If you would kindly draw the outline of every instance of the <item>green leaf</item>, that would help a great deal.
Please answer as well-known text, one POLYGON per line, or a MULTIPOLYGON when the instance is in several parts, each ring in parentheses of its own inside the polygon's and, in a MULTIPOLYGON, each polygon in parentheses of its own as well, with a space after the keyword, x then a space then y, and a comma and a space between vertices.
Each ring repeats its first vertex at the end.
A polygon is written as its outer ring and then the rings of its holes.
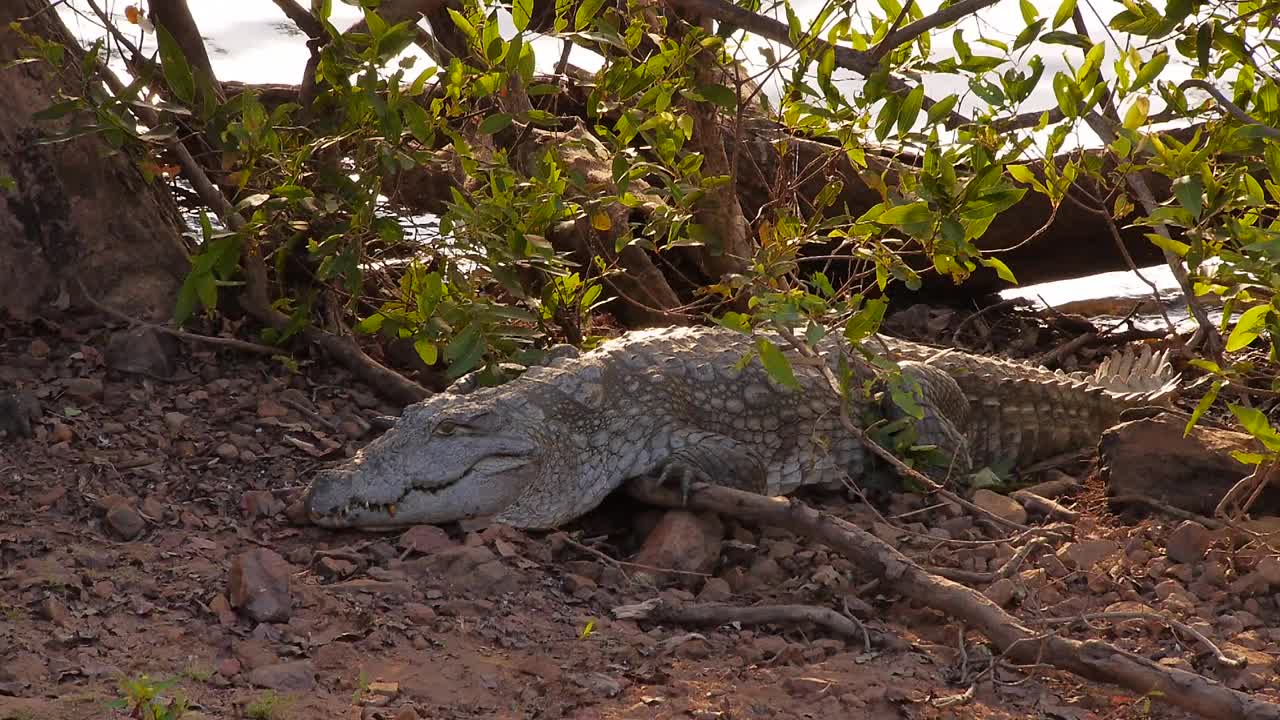
POLYGON ((906 385, 910 380, 903 378, 901 382, 890 382, 889 387, 891 398, 895 405, 912 417, 918 420, 923 419, 924 412, 918 401, 917 395, 913 388, 906 385))
POLYGON ((1142 88, 1155 79, 1169 62, 1169 52, 1162 50, 1154 55, 1148 62, 1144 63, 1138 72, 1131 87, 1129 89, 1129 93, 1142 88))
POLYGON ((1173 191, 1180 205, 1190 213, 1194 219, 1199 219, 1203 209, 1203 186, 1199 175, 1187 175, 1177 179, 1173 185, 1173 191))
POLYGON ((1017 286, 1018 282, 1008 266, 1002 261, 996 258, 979 257, 979 263, 996 271, 999 278, 1017 286))
POLYGON ((944 117, 948 115, 958 102, 958 95, 953 93, 932 105, 927 113, 927 124, 932 126, 938 124, 944 117))
POLYGON ((780 349, 772 342, 764 338, 758 338, 757 347, 761 361, 765 369, 774 381, 785 386, 795 387, 799 386, 789 362, 780 349))
POLYGON ((575 30, 582 30, 589 27, 603 6, 604 0, 584 0, 576 11, 574 24, 575 30))
POLYGON ((1072 17, 1076 7, 1076 0, 1063 0, 1054 16, 1051 27, 1056 30, 1072 17))
POLYGON ((1052 31, 1041 36, 1039 41, 1050 44, 1061 44, 1074 46, 1086 51, 1090 50, 1094 44, 1086 37, 1076 33, 1061 31, 1052 31))
POLYGON ((928 203, 921 201, 908 204, 895 206, 887 210, 874 220, 879 224, 907 225, 928 222, 934 218, 928 203))
POLYGON ((475 28, 467 18, 459 12, 452 8, 448 8, 448 13, 454 23, 473 44, 478 42, 479 37, 475 28))
POLYGON ((722 85, 706 85, 698 88, 698 93, 711 102, 717 105, 728 112, 734 112, 737 108, 737 93, 732 89, 722 85))
POLYGON ((1261 304, 1250 308, 1243 313, 1236 323, 1226 343, 1226 351, 1233 352, 1242 349, 1247 346, 1260 335, 1268 315, 1272 312, 1273 308, 1268 304, 1261 304))
POLYGON ((1216 400, 1224 382, 1220 379, 1215 379, 1210 388, 1200 400, 1190 417, 1184 429, 1184 438, 1188 435, 1203 415, 1212 405, 1216 400))
POLYGON ((177 98, 186 103, 193 103, 195 99, 195 81, 189 64, 179 45, 166 28, 160 25, 156 26, 159 55, 161 60, 163 73, 167 84, 177 98))
POLYGON ((378 332, 383 325, 387 317, 381 313, 375 313, 360 321, 354 328, 355 332, 365 334, 372 334, 378 332))
POLYGON ((1191 248, 1188 244, 1171 238, 1167 238, 1162 235, 1155 233, 1146 233, 1145 237, 1151 242, 1161 249, 1166 250, 1180 257, 1185 257, 1191 248))
POLYGON ((431 366, 436 364, 438 357, 438 349, 435 344, 424 338, 419 338, 414 343, 414 348, 418 355, 425 365, 431 366))
POLYGON ((897 125, 899 136, 908 133, 914 125, 920 111, 924 96, 924 85, 917 85, 905 98, 899 110, 897 125))
POLYGON ((512 0, 512 15, 517 31, 522 32, 527 28, 531 19, 533 8, 533 0, 512 0))
POLYGON ((1259 410, 1229 403, 1229 408, 1246 431, 1261 442, 1269 451, 1280 451, 1280 437, 1270 425, 1266 415, 1259 410))
POLYGON ((505 129, 511 125, 514 117, 508 113, 496 113, 487 117, 480 124, 478 131, 484 135, 491 135, 505 129))
POLYGON ((864 307, 846 322, 844 333, 845 337, 851 344, 855 344, 876 333, 887 309, 887 304, 884 300, 875 299, 867 301, 864 307))

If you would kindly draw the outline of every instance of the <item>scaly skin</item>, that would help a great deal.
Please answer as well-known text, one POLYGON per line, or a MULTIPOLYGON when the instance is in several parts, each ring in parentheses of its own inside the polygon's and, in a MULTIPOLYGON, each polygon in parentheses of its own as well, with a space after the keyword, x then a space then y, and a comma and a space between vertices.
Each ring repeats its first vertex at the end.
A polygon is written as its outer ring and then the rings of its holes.
MULTIPOLYGON (((505 385, 462 395, 439 395, 407 408, 395 427, 363 449, 345 466, 318 474, 304 502, 311 519, 321 526, 377 528, 453 521, 486 514, 519 528, 551 528, 582 516, 630 478, 653 475, 712 482, 770 495, 786 494, 802 485, 836 482, 861 475, 867 458, 862 444, 839 425, 839 401, 815 366, 801 361, 792 362, 799 388, 775 384, 756 358, 739 370, 740 360, 754 349, 751 337, 723 328, 679 328, 633 332, 605 343, 590 353, 532 369, 505 385)), ((1024 464, 1089 445, 1128 407, 1155 403, 1168 394, 1167 369, 1126 368, 1107 386, 1019 363, 936 349, 907 341, 877 338, 866 345, 876 352, 880 341, 920 385, 919 399, 926 416, 916 425, 920 444, 935 444, 953 459, 953 471, 966 471, 1005 458, 1024 464)), ((843 339, 830 336, 817 349, 833 361, 843 339)))

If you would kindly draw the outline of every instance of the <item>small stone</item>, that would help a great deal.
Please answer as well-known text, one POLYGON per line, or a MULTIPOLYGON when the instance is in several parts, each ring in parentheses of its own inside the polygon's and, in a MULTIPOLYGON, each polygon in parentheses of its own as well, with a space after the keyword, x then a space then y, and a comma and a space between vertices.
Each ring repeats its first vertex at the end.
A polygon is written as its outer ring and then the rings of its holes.
POLYGON ((107 367, 113 370, 162 378, 171 378, 176 370, 177 341, 169 335, 148 327, 136 327, 130 329, 114 333, 108 342, 104 354, 104 361, 107 367))
POLYGON ((261 418, 277 418, 287 416, 289 412, 288 408, 272 398, 266 397, 258 399, 257 408, 257 415, 261 418))
POLYGON ((94 378, 76 378, 67 383, 65 390, 67 395, 81 399, 92 399, 101 398, 104 392, 104 385, 102 380, 94 378))
POLYGON ((1056 553, 1058 557, 1067 567, 1084 571, 1091 570, 1102 561, 1112 555, 1120 552, 1120 547, 1118 543, 1112 540, 1102 539, 1092 539, 1079 542, 1067 544, 1056 553))
POLYGON ((50 351, 50 347, 46 342, 41 339, 37 338, 30 343, 29 348, 29 354, 36 359, 46 359, 50 351))
POLYGON ((257 687, 270 689, 300 692, 313 690, 316 685, 315 670, 310 662, 296 661, 263 666, 254 669, 248 675, 248 682, 257 687))
POLYGON ((1212 533, 1202 525, 1194 521, 1188 520, 1179 524, 1169 535, 1166 542, 1166 554, 1172 562, 1189 564, 1198 562, 1204 557, 1213 539, 1212 533))
POLYGON ((729 583, 725 580, 717 577, 707 579, 698 595, 698 599, 703 602, 722 602, 728 599, 732 593, 729 583))
POLYGON ((142 501, 141 510, 144 516, 154 521, 162 521, 166 515, 166 508, 158 499, 153 496, 149 496, 142 501))
POLYGON ((60 422, 54 422, 50 434, 50 443, 70 442, 74 437, 74 433, 70 426, 60 422))
POLYGON ((1272 555, 1268 555, 1259 560, 1255 568, 1255 572, 1273 588, 1280 585, 1280 558, 1272 555))
POLYGON ((979 507, 1005 520, 1019 524, 1024 524, 1027 519, 1027 512, 1020 503, 1009 497, 984 488, 974 492, 972 500, 979 507))
POLYGON ((815 677, 789 677, 783 680, 783 686, 791 695, 801 697, 815 697, 831 691, 835 685, 833 681, 815 677))
POLYGON ((236 616, 228 600, 224 594, 218 593, 209 603, 209 609, 218 617, 219 623, 225 626, 233 625, 236 620, 236 616))
POLYGON ((176 434, 189 421, 189 416, 178 412, 166 412, 163 417, 164 423, 171 434, 176 434))
POLYGON ((285 509, 285 503, 281 500, 277 499, 271 491, 265 490, 243 492, 240 502, 241 513, 250 521, 265 517, 271 517, 285 509))
POLYGON ((91 589, 92 593, 97 597, 101 599, 110 599, 114 594, 115 590, 115 586, 113 582, 109 580, 101 580, 94 583, 91 589))
POLYGON ((635 563, 651 567, 702 573, 709 572, 719 559, 724 532, 723 524, 715 513, 697 513, 681 510, 673 510, 663 513, 657 524, 647 536, 641 548, 634 558, 635 563))
POLYGON ((218 445, 215 450, 215 454, 222 459, 230 461, 238 459, 240 455, 240 451, 234 444, 225 442, 218 445))
POLYGON ((67 627, 70 623, 70 615, 67 607, 62 601, 55 597, 50 596, 43 599, 40 604, 39 609, 39 615, 44 619, 52 623, 61 627, 67 627))
POLYGON ((991 601, 1001 607, 1008 607, 1019 594, 1018 589, 1014 582, 1007 578, 1000 578, 991 584, 984 593, 991 601))
POLYGON ((420 716, 412 705, 403 705, 396 713, 393 720, 419 720, 420 716))
POLYGON ((266 548, 257 548, 238 555, 232 562, 229 583, 229 603, 254 620, 260 622, 283 622, 289 619, 292 608, 292 598, 289 585, 289 565, 280 555, 266 548))
POLYGON ((241 665, 240 661, 234 658, 224 658, 217 663, 216 670, 219 674, 226 678, 231 678, 237 675, 241 670, 241 665))
POLYGON ((32 495, 32 500, 36 507, 47 507, 55 504, 66 496, 67 491, 64 486, 58 485, 50 488, 44 491, 38 492, 32 495))
POLYGON ((597 583, 589 578, 579 575, 567 574, 564 579, 565 589, 571 594, 576 597, 582 598, 589 597, 598 587, 597 583))
POLYGON ((120 502, 112 505, 107 511, 105 519, 107 527, 119 538, 126 541, 133 540, 142 534, 146 525, 145 520, 129 502, 120 502))
POLYGON ((398 541, 398 545, 401 549, 423 554, 429 554, 456 544, 442 528, 432 525, 416 525, 403 532, 398 541))
POLYGON ((437 614, 434 609, 422 603, 411 602, 404 605, 405 616, 416 625, 429 625, 437 618, 437 614))

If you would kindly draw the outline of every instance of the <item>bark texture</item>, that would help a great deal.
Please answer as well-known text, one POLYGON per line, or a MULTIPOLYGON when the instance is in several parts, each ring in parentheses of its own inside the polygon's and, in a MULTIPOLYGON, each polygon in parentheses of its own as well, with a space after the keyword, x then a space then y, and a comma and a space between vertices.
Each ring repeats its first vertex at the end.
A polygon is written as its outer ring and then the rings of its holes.
POLYGON ((34 120, 32 114, 50 105, 60 88, 77 95, 83 85, 77 60, 78 46, 47 0, 8 0, 0 4, 0 98, 0 178, 6 179, 0 194, 0 309, 20 318, 36 315, 65 292, 76 306, 85 303, 75 278, 98 300, 142 318, 158 321, 171 315, 174 298, 187 264, 182 248, 180 215, 165 189, 146 182, 130 157, 114 151, 96 135, 85 135, 62 143, 40 144, 76 120, 68 117, 53 121, 34 120), (60 71, 41 61, 5 66, 19 58, 27 42, 8 26, 24 17, 23 30, 66 46, 68 60, 60 71))

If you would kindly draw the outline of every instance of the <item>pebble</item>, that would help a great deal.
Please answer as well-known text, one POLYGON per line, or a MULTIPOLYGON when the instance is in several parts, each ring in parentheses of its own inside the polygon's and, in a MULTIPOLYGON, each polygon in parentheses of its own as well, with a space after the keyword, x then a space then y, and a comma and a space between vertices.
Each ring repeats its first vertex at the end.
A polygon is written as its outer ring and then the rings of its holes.
POLYGON ((1172 562, 1189 564, 1198 562, 1203 558, 1213 540, 1213 534, 1202 525, 1194 521, 1188 520, 1179 524, 1168 536, 1166 542, 1166 554, 1172 562))
POLYGON ((229 603, 256 622, 283 622, 289 619, 292 608, 292 598, 289 583, 289 565, 280 555, 266 548, 257 548, 238 555, 232 562, 229 581, 229 603))
POLYGON ((984 593, 992 602, 1001 607, 1006 607, 1010 605, 1018 594, 1018 589, 1014 582, 1008 578, 999 578, 988 587, 984 593))
POLYGON ((283 405, 277 401, 271 398, 264 397, 258 400, 257 407, 257 415, 261 418, 275 418, 284 417, 289 414, 289 410, 283 405))
POLYGON ((119 502, 111 505, 107 511, 105 519, 107 527, 119 538, 126 541, 132 540, 141 535, 146 526, 146 522, 136 509, 129 502, 119 502))
POLYGON ((316 684, 315 670, 310 662, 302 661, 296 661, 263 666, 256 668, 249 673, 247 678, 250 684, 263 688, 290 691, 309 691, 315 688, 316 684))
POLYGON ((404 605, 404 610, 407 618, 417 625, 427 625, 433 622, 437 617, 436 611, 431 607, 421 603, 413 602, 409 602, 404 605))
POLYGON ((219 457, 225 460, 235 460, 239 458, 240 454, 240 450, 233 444, 224 442, 218 445, 215 450, 215 454, 219 457))
POLYGON ((172 411, 164 413, 163 420, 170 433, 176 434, 189 420, 189 416, 182 413, 172 411))
POLYGON ((50 434, 50 442, 55 443, 70 442, 74 437, 74 433, 71 427, 64 423, 58 422, 54 422, 50 434))
POLYGON ((979 507, 1005 520, 1019 524, 1025 524, 1027 517, 1027 513, 1024 507, 1015 500, 1007 496, 983 488, 974 492, 972 500, 979 507))
POLYGON ((65 390, 67 395, 81 399, 92 399, 101 398, 104 393, 104 384, 101 379, 91 378, 76 378, 67 383, 65 390))
POLYGON ((1067 567, 1079 570, 1086 571, 1094 568, 1097 564, 1120 551, 1120 547, 1118 543, 1112 540, 1102 539, 1092 539, 1079 542, 1067 544, 1056 553, 1058 557, 1067 567))

